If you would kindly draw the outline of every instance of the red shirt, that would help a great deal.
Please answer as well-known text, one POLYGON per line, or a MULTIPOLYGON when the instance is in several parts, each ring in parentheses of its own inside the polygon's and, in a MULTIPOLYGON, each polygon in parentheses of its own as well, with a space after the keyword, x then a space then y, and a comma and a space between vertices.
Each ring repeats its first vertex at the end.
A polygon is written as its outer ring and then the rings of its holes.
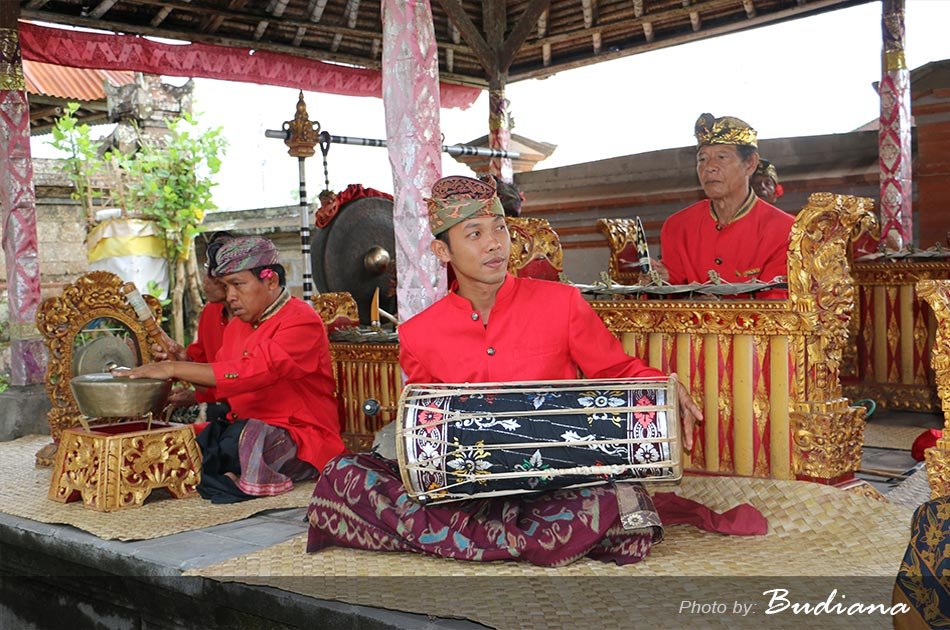
MULTIPOLYGON (((709 281, 708 270, 715 270, 726 282, 747 282, 757 279, 767 282, 778 276, 787 276, 787 257, 790 232, 794 217, 758 198, 747 214, 721 227, 713 215, 710 200, 704 200, 674 214, 665 221, 661 233, 662 262, 668 271, 670 284, 703 283, 709 281)), ((770 297, 785 297, 786 291, 769 291, 768 294, 781 293, 770 297)))
MULTIPOLYGON (((189 345, 186 351, 187 355, 191 361, 205 363, 212 362, 222 344, 225 327, 228 323, 224 316, 225 306, 223 302, 206 304, 199 316, 197 336, 194 342, 189 345)), ((196 402, 212 402, 217 399, 213 388, 208 388, 198 387, 196 391, 196 402)))
POLYGON ((610 378, 663 375, 642 361, 626 354, 617 338, 610 332, 576 288, 555 282, 513 277, 509 274, 498 292, 486 327, 468 300, 452 292, 399 327, 400 347, 400 363, 409 383, 461 383, 564 380, 578 378, 578 369, 588 378, 610 378))
POLYGON ((223 343, 213 364, 217 395, 228 402, 236 417, 257 419, 288 431, 297 446, 297 457, 321 470, 328 460, 343 452, 337 404, 326 330, 321 319, 314 309, 298 298, 291 298, 289 302, 255 327, 234 317, 225 329, 223 343))

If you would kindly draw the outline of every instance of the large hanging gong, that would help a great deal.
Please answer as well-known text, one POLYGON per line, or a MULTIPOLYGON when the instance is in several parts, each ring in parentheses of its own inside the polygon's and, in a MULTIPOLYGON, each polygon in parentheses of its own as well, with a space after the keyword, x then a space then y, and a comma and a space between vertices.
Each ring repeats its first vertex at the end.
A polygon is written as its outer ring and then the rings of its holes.
POLYGON ((343 205, 327 227, 315 229, 312 247, 313 275, 316 288, 322 292, 348 291, 357 302, 361 324, 369 325, 372 296, 376 288, 380 290, 379 307, 392 314, 396 314, 395 275, 395 239, 393 223, 393 202, 383 197, 363 197, 343 205))

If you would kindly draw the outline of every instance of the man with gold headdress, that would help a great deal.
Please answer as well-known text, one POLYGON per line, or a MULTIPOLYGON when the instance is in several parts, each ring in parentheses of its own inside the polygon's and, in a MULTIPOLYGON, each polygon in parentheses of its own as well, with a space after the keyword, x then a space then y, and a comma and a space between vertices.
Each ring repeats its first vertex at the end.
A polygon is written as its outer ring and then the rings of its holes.
MULTIPOLYGON (((232 318, 225 328, 220 348, 208 363, 179 360, 150 363, 116 375, 137 378, 171 378, 214 389, 214 397, 228 404, 198 435, 203 461, 200 494, 218 503, 283 493, 293 488, 293 482, 315 477, 329 460, 344 450, 339 426, 338 411, 326 330, 320 317, 310 305, 290 295, 285 286, 285 272, 272 241, 257 237, 239 237, 227 241, 216 251, 213 276, 225 285, 225 299, 232 318)), ((172 348, 172 356, 184 360, 183 348, 172 348)))
POLYGON ((773 205, 784 193, 783 188, 779 182, 777 171, 773 163, 766 159, 760 157, 759 164, 754 172, 750 182, 752 188, 758 197, 773 205))
MULTIPOLYGON (((465 177, 445 177, 432 186, 432 198, 427 200, 433 253, 455 269, 456 279, 449 294, 400 326, 400 361, 408 383, 473 383, 575 380, 580 370, 588 379, 663 375, 640 360, 628 355, 575 287, 559 283, 515 277, 506 272, 511 244, 503 210, 493 184, 465 177)), ((368 455, 344 455, 332 461, 317 484, 309 513, 310 526, 309 552, 333 545, 385 550, 404 550, 471 560, 521 559, 544 565, 560 565, 586 555, 625 564, 641 560, 650 548, 652 534, 618 529, 618 500, 611 487, 572 491, 566 490, 524 498, 476 499, 447 506, 431 506, 423 510, 408 497, 393 462, 368 455), (563 534, 562 522, 567 520, 571 539, 549 544, 563 534)), ((678 391, 685 448, 692 448, 694 424, 703 416, 681 383, 678 391)), ((651 504, 635 511, 645 524, 659 524, 651 504)))
MULTIPOLYGON (((768 282, 777 277, 787 275, 787 250, 793 217, 759 198, 750 186, 750 180, 759 163, 756 131, 740 119, 729 116, 718 118, 704 112, 696 122, 695 132, 698 143, 697 160, 697 174, 707 198, 669 217, 664 224, 661 233, 662 263, 671 284, 701 283, 709 280, 709 271, 715 271, 725 282, 742 283, 757 280, 768 282)), ((785 291, 769 291, 759 297, 784 297, 785 291)))

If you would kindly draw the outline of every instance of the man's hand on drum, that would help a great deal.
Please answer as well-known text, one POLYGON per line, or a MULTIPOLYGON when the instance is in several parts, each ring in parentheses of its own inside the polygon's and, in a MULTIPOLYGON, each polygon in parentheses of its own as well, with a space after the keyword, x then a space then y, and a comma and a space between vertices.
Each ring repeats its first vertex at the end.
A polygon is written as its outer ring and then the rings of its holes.
MULTIPOLYGON (((694 439, 694 433, 699 424, 703 423, 703 414, 699 407, 692 398, 689 392, 682 382, 677 379, 677 392, 679 411, 681 422, 683 444, 684 450, 691 452, 693 447, 694 439)), ((670 376, 676 376, 675 373, 670 376)))
POLYGON ((162 329, 161 333, 164 344, 164 348, 161 344, 155 343, 151 345, 152 357, 152 361, 185 361, 189 360, 185 348, 169 336, 162 329))

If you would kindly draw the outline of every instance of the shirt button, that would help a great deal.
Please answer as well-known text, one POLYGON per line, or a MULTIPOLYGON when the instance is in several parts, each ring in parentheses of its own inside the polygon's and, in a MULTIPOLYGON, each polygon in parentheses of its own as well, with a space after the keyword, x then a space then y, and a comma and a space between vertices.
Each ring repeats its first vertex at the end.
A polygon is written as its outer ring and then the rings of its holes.
POLYGON ((723 229, 721 224, 716 223, 716 229, 717 231, 721 231, 723 229))
POLYGON ((488 347, 487 349, 487 353, 489 356, 493 356, 495 353, 495 349, 492 347, 488 347))
POLYGON ((477 312, 473 312, 471 315, 471 319, 476 322, 479 318, 479 314, 477 312))
POLYGON ((718 265, 718 264, 722 264, 722 259, 717 257, 714 262, 718 265))

